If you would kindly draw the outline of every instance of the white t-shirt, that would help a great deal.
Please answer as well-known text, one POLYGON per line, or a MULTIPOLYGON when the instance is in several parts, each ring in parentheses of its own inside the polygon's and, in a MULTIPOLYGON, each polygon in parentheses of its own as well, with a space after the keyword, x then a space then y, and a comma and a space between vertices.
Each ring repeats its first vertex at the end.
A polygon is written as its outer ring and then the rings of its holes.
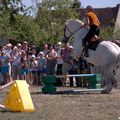
POLYGON ((57 58, 58 56, 57 60, 57 64, 63 64, 63 58, 61 56, 61 48, 57 50, 57 58))

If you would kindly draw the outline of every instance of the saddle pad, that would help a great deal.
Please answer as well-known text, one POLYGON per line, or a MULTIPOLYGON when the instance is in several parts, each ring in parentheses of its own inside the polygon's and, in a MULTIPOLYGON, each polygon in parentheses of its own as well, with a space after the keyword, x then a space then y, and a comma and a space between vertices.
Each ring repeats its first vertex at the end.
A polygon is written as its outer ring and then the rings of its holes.
POLYGON ((88 49, 94 50, 94 52, 101 41, 93 41, 88 45, 88 49))

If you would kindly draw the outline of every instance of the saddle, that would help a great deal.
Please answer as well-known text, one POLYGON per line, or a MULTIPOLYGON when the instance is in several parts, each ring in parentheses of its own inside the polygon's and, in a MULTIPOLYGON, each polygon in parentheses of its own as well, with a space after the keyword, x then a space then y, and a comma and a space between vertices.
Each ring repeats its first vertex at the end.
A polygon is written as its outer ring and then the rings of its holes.
POLYGON ((86 46, 85 45, 82 52, 85 57, 89 57, 88 49, 94 50, 94 52, 101 41, 102 43, 103 39, 100 37, 94 37, 89 41, 88 42, 86 46))
POLYGON ((95 37, 91 39, 88 43, 88 44, 87 48, 95 51, 100 42, 104 41, 103 40, 103 38, 99 37, 95 37))

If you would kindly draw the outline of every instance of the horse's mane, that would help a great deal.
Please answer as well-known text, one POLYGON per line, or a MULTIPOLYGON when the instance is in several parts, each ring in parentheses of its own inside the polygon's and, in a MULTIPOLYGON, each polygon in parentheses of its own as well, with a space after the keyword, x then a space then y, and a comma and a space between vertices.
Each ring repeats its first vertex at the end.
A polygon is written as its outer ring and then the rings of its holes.
POLYGON ((76 22, 80 24, 82 27, 84 24, 84 22, 78 19, 70 19, 66 21, 66 25, 68 22, 76 23, 76 22))

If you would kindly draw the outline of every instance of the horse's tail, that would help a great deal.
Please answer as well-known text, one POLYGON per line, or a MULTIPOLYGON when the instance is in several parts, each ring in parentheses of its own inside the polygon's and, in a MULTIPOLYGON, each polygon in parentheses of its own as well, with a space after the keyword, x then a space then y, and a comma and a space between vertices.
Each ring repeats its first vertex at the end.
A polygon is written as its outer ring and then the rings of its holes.
POLYGON ((113 82, 113 84, 116 89, 119 85, 119 81, 118 83, 119 77, 119 73, 120 69, 119 71, 120 67, 120 52, 118 55, 117 64, 116 62, 116 67, 113 71, 115 79, 114 83, 115 82, 114 84, 113 82))
POLYGON ((120 54, 119 52, 118 57, 116 68, 120 68, 120 54))

